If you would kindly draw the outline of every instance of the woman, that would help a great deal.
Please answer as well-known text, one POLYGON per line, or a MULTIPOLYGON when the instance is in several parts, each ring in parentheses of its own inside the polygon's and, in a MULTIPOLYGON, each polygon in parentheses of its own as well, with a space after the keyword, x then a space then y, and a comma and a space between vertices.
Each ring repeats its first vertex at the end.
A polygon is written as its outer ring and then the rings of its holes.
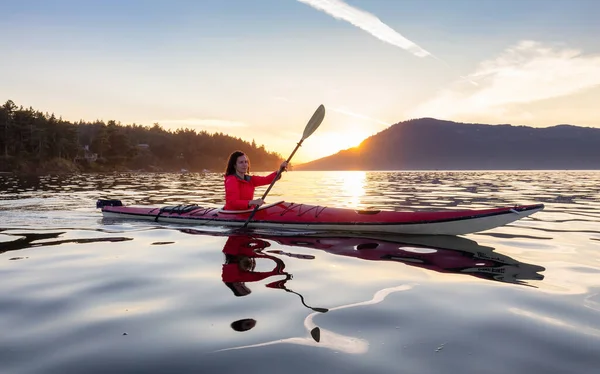
MULTIPOLYGON (((250 166, 248 157, 242 151, 235 151, 230 155, 225 173, 225 197, 226 203, 223 210, 244 210, 263 205, 264 201, 261 199, 254 199, 254 192, 256 186, 270 185, 277 176, 277 171, 265 176, 252 176, 248 175, 250 166)), ((285 160, 280 166, 280 170, 285 171, 288 165, 285 160)))

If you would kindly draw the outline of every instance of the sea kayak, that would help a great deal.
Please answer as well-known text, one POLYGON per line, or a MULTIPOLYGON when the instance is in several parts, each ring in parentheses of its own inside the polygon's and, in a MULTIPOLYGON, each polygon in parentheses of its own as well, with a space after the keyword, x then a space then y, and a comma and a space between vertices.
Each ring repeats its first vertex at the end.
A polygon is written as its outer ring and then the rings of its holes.
MULTIPOLYGON (((544 208, 544 204, 522 205, 473 210, 464 209, 460 210, 387 211, 370 209, 362 210, 279 201, 271 204, 266 204, 259 208, 246 227, 256 229, 276 229, 339 232, 363 232, 426 235, 462 235, 491 229, 508 224, 540 211, 544 208)), ((253 210, 231 211, 213 207, 202 207, 195 204, 157 207, 149 206, 126 206, 119 200, 97 200, 97 208, 101 209, 103 216, 107 218, 134 219, 185 224, 236 227, 242 227, 250 216, 253 210)))

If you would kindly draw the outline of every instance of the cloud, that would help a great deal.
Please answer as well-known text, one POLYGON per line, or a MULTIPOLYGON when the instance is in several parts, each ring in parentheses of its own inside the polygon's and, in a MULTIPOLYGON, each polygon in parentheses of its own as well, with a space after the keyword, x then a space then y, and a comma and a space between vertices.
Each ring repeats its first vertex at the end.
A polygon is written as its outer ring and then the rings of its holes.
MULTIPOLYGON (((370 117, 366 115, 354 112, 346 109, 342 107, 332 107, 326 106, 327 110, 351 117, 387 126, 391 126, 392 124, 379 119, 370 117)), ((275 101, 286 103, 296 104, 298 102, 291 99, 287 98, 283 96, 272 96, 271 99, 275 101)))
POLYGON ((282 96, 273 96, 272 98, 273 100, 282 102, 287 103, 294 103, 296 102, 292 100, 282 96))
POLYGON ((379 124, 387 126, 391 126, 392 124, 387 122, 358 113, 352 112, 342 108, 337 108, 333 107, 335 108, 331 108, 331 110, 344 115, 356 118, 361 119, 379 124))
POLYGON ((314 8, 324 12, 334 17, 348 22, 360 28, 379 39, 383 41, 408 51, 416 56, 421 57, 433 56, 427 51, 401 35, 372 14, 349 5, 340 0, 298 0, 299 2, 304 3, 314 8))
POLYGON ((518 119, 527 120, 533 116, 524 109, 529 104, 544 100, 576 94, 600 85, 600 55, 585 55, 579 50, 551 47, 535 41, 522 41, 502 52, 497 58, 481 62, 476 70, 465 78, 478 84, 475 86, 458 83, 442 91, 435 97, 419 106, 408 115, 412 117, 431 117, 467 120, 479 116, 489 118, 495 116, 504 121, 508 115, 518 119))

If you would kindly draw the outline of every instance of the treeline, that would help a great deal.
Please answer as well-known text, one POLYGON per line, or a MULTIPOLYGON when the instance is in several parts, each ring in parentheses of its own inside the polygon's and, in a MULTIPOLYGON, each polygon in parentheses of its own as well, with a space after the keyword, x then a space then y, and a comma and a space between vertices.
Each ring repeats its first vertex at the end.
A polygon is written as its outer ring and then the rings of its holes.
POLYGON ((0 171, 39 173, 44 172, 110 171, 119 170, 162 171, 179 171, 183 169, 193 172, 206 170, 223 172, 229 154, 234 150, 242 150, 248 154, 254 171, 267 170, 275 170, 283 159, 280 154, 267 151, 263 145, 257 146, 253 139, 252 143, 221 133, 198 132, 187 128, 181 128, 175 131, 167 130, 157 123, 150 127, 135 124, 124 125, 114 120, 72 123, 54 115, 37 111, 32 108, 17 107, 13 101, 9 100, 0 107, 0 171))

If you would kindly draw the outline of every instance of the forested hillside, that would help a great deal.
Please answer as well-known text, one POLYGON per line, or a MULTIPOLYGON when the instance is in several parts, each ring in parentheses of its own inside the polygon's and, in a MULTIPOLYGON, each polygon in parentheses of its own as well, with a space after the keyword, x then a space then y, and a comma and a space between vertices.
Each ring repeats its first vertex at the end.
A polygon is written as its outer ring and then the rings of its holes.
POLYGON ((267 151, 263 146, 221 133, 198 132, 188 128, 181 128, 173 131, 165 129, 157 122, 151 127, 134 124, 124 125, 114 120, 72 123, 52 114, 45 113, 29 108, 18 107, 13 101, 9 100, 0 107, 0 172, 40 173, 51 172, 81 172, 128 170, 155 171, 177 171, 184 169, 192 172, 205 170, 218 171, 224 170, 228 155, 233 151, 238 149, 247 153, 250 158, 253 171, 275 170, 283 159, 279 154, 267 151))

